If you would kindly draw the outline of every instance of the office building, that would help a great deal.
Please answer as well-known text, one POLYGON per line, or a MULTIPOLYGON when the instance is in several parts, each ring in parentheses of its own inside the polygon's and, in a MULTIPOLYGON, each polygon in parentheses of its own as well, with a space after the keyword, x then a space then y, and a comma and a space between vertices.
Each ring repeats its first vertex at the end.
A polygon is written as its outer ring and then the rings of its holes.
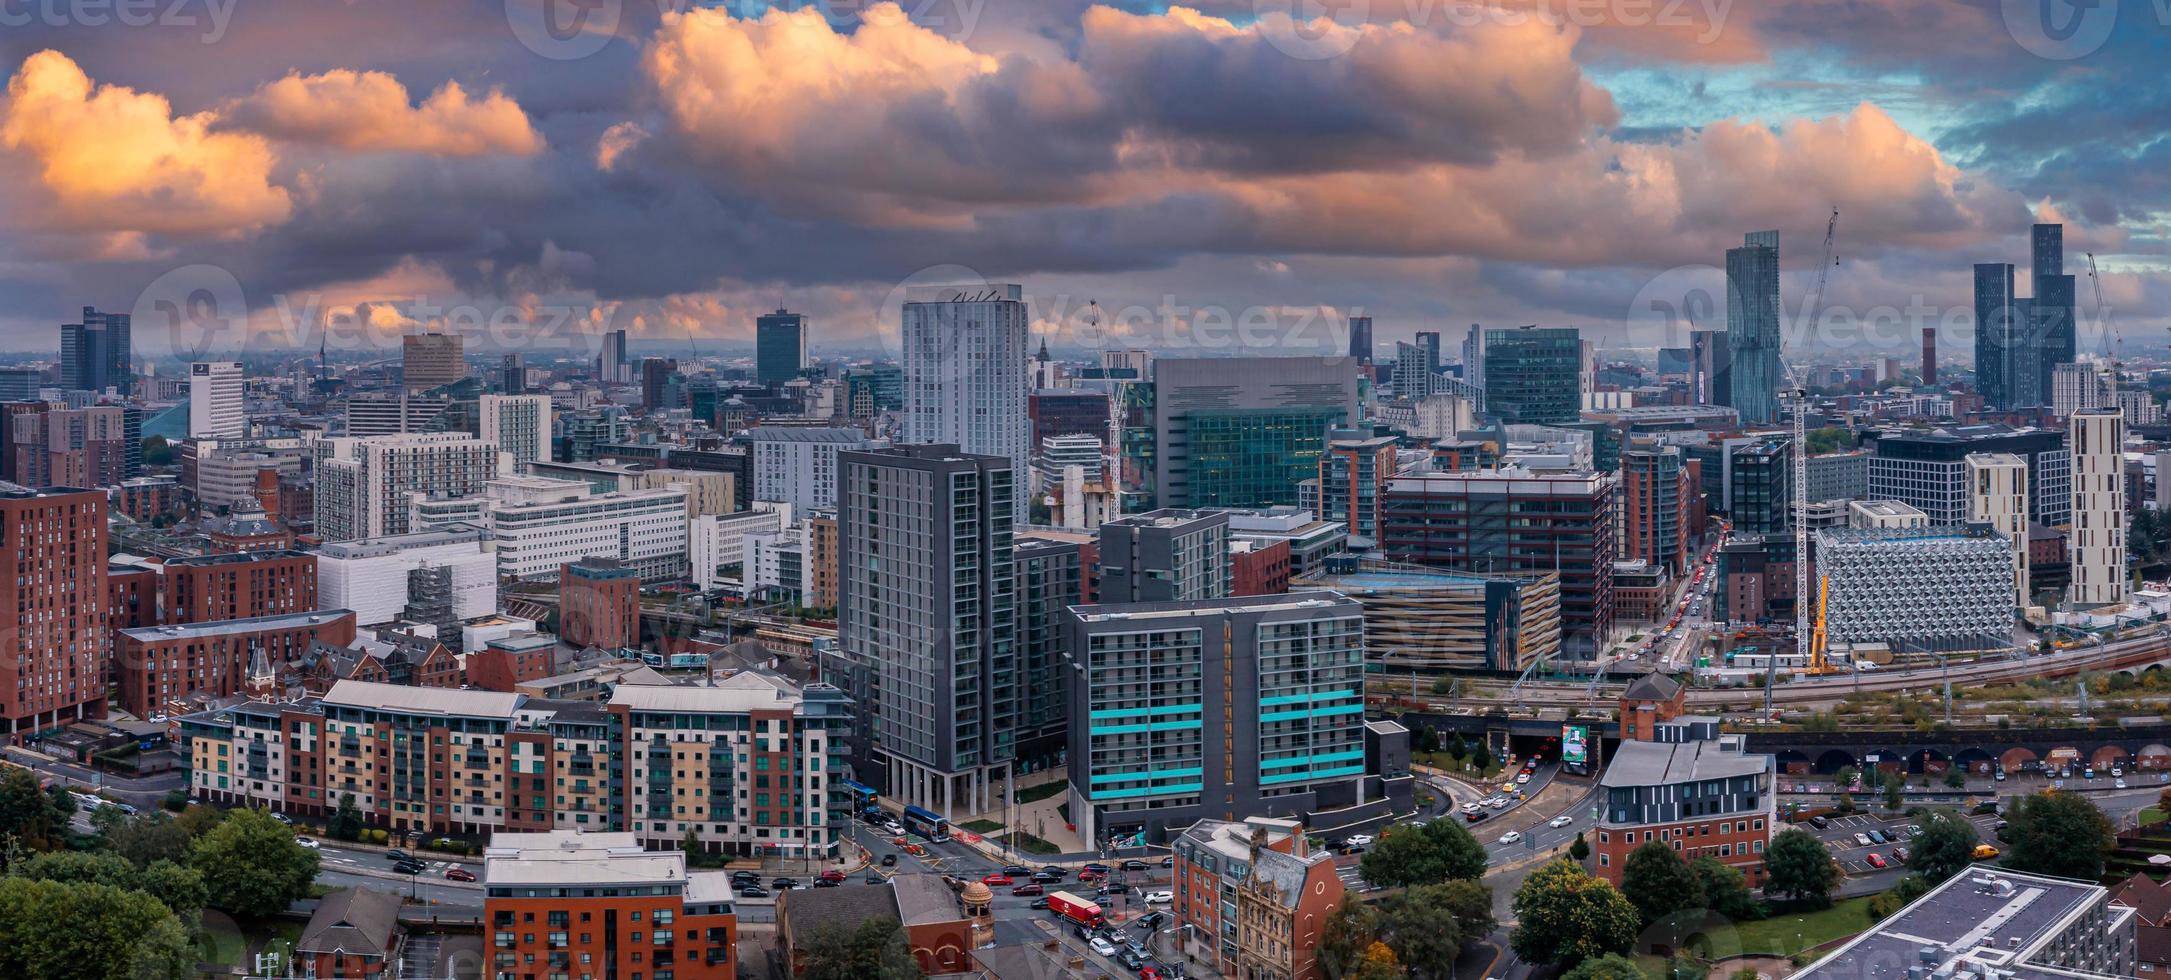
POLYGON ((1369 366, 1374 360, 1374 350, 1373 318, 1369 316, 1353 316, 1348 317, 1349 335, 1348 356, 1363 365, 1369 366))
POLYGON ((347 398, 342 414, 346 435, 360 437, 416 432, 447 431, 454 402, 447 396, 401 391, 362 393, 347 398))
POLYGON ((2047 392, 2037 386, 2042 349, 2026 335, 2031 320, 2027 301, 2016 297, 2014 267, 2008 263, 1981 263, 1974 265, 1976 392, 1993 408, 2016 408, 2048 403, 2047 392))
POLYGON ((803 314, 791 313, 781 308, 772 313, 759 316, 756 321, 756 382, 764 386, 774 387, 797 378, 807 365, 806 344, 806 319, 803 314))
POLYGON ((1327 449, 1321 460, 1318 476, 1321 496, 1321 512, 1330 518, 1345 523, 1353 538, 1363 539, 1357 548, 1362 551, 1378 541, 1378 517, 1381 489, 1396 471, 1396 458, 1399 441, 1395 436, 1373 436, 1365 430, 1337 430, 1330 433, 1327 449))
POLYGON ((1777 821, 1774 757, 1746 752, 1741 734, 1719 734, 1719 718, 1682 715, 1649 724, 1650 739, 1624 739, 1615 749, 1600 780, 1600 816, 1592 844, 1597 876, 1619 886, 1630 853, 1647 842, 1673 844, 1685 862, 1709 856, 1740 871, 1752 889, 1764 883, 1764 853, 1777 821))
POLYGON ((2065 432, 2041 429, 2015 429, 2001 425, 1978 425, 1921 429, 1873 431, 1865 435, 1865 447, 1870 451, 1869 498, 1903 501, 1925 512, 1933 525, 1954 525, 1966 521, 1968 490, 1965 458, 1972 453, 2011 453, 2027 460, 2030 520, 2047 527, 2069 523, 2074 512, 2071 461, 2065 432))
POLYGON ((403 384, 408 391, 420 392, 457 382, 465 378, 467 373, 464 357, 464 337, 454 334, 423 333, 402 335, 403 384))
POLYGON ((1048 437, 1041 440, 1034 464, 1034 474, 1037 484, 1043 488, 1063 484, 1066 468, 1077 466, 1081 483, 1099 483, 1105 474, 1107 458, 1100 438, 1089 435, 1076 434, 1048 437))
POLYGON ((452 610, 455 617, 465 621, 489 615, 497 610, 496 558, 487 531, 476 527, 323 544, 317 550, 317 589, 322 607, 353 610, 360 625, 375 626, 403 618, 410 598, 406 586, 410 571, 421 568, 444 568, 452 574, 452 610))
POLYGON ((1014 553, 1017 576, 1018 650, 1024 675, 1017 737, 1021 764, 1035 770, 1058 763, 1066 746, 1069 707, 1065 699, 1065 618, 1068 607, 1093 601, 1097 590, 1094 574, 1098 546, 1093 536, 1071 532, 1037 531, 1018 534, 1014 553))
POLYGON ((1523 327, 1485 331, 1484 345, 1484 412, 1505 424, 1549 424, 1579 420, 1584 369, 1582 343, 1577 329, 1523 327))
POLYGON ((0 368, 0 403, 33 401, 37 398, 42 382, 42 372, 33 368, 0 368))
POLYGON ((728 980, 735 975, 737 923, 729 877, 722 871, 689 873, 684 853, 646 850, 635 833, 582 833, 563 831, 500 834, 492 838, 484 858, 484 916, 488 921, 490 976, 506 980, 531 976, 672 977, 681 980, 728 980))
POLYGON ((1805 462, 1807 489, 1806 499, 1812 503, 1861 499, 1868 496, 1870 453, 1865 449, 1808 456, 1805 462))
POLYGON ((1685 456, 1679 447, 1640 439, 1621 454, 1621 495, 1623 544, 1617 557, 1626 560, 1642 560, 1673 575, 1680 575, 1687 569, 1690 544, 1686 507, 1700 507, 1702 502, 1692 500, 1691 479, 1685 456))
POLYGON ((1419 674, 1432 678, 1460 671, 1520 671, 1534 662, 1559 656, 1561 629, 1559 576, 1549 573, 1523 578, 1416 569, 1385 564, 1358 564, 1344 559, 1320 574, 1292 577, 1287 588, 1295 592, 1318 590, 1336 592, 1359 603, 1364 613, 1367 663, 1378 671, 1401 678, 1419 674))
POLYGON ((411 433, 361 438, 346 437, 322 439, 316 444, 314 512, 318 537, 329 542, 402 535, 411 531, 410 495, 456 499, 478 493, 497 470, 497 444, 458 433, 411 433))
POLYGON ((216 699, 243 693, 282 693, 299 664, 317 643, 342 648, 355 641, 355 621, 351 611, 331 609, 118 630, 114 640, 116 686, 124 708, 141 719, 178 712, 197 698, 216 699))
POLYGON ((1296 504, 1296 484, 1317 477, 1329 430, 1358 421, 1357 374, 1345 359, 1316 357, 1165 358, 1153 362, 1151 464, 1155 499, 1163 508, 1262 507, 1296 504))
POLYGON ((13 456, 14 482, 33 487, 58 486, 112 487, 135 475, 129 471, 130 449, 125 408, 111 406, 77 408, 54 408, 41 413, 14 414, 5 418, 13 427, 8 447, 13 456))
POLYGON ((247 425, 244 397, 244 374, 241 364, 234 362, 195 362, 190 365, 189 394, 189 436, 199 438, 239 438, 246 435, 247 425))
POLYGON ((418 516, 428 513, 429 506, 444 506, 479 516, 473 519, 493 533, 499 574, 525 581, 553 581, 564 565, 594 556, 616 560, 633 569, 645 583, 685 578, 689 553, 687 491, 675 487, 596 493, 585 483, 535 478, 507 478, 487 482, 481 497, 413 502, 418 516))
POLYGON ((559 595, 560 635, 566 643, 583 648, 593 646, 608 650, 637 649, 640 645, 640 575, 634 570, 611 558, 586 557, 562 565, 558 579, 559 595))
POLYGON ((1029 395, 1028 410, 1033 422, 1033 437, 1036 444, 1056 436, 1086 435, 1104 441, 1110 434, 1110 400, 1108 394, 1097 391, 1058 388, 1038 390, 1029 395))
POLYGON ((789 503, 798 512, 835 508, 837 501, 837 462, 840 452, 876 449, 884 443, 869 438, 861 429, 849 428, 759 426, 743 431, 738 438, 748 443, 753 457, 754 495, 755 500, 789 503))
POLYGON ((641 359, 639 377, 642 393, 642 408, 651 414, 677 407, 671 395, 678 390, 672 383, 677 371, 677 361, 670 358, 649 357, 641 359))
POLYGON ((1382 511, 1382 552, 1390 559, 1479 574, 1524 577, 1553 573, 1561 576, 1562 652, 1571 657, 1592 657, 1610 640, 1614 622, 1610 573, 1618 544, 1617 476, 1597 472, 1540 474, 1517 466, 1484 471, 1398 475, 1389 485, 1382 511))
POLYGON ((1816 568, 1824 589, 1825 629, 1832 644, 1888 644, 1894 649, 1949 651, 2004 650, 2012 644, 2013 543, 1983 523, 1950 527, 1824 529, 1816 533, 1816 568))
POLYGON ((1437 380, 1431 352, 1422 346, 1399 341, 1395 344, 1396 356, 1392 366, 1390 381, 1394 395, 1398 398, 1412 400, 1423 398, 1433 393, 1437 380))
POLYGON ((763 504, 753 509, 718 515, 699 515, 692 519, 689 529, 689 548, 692 580, 703 590, 717 588, 724 580, 723 568, 739 570, 742 564, 745 538, 751 534, 776 533, 790 522, 791 508, 787 505, 763 504))
POLYGON ((1328 558, 1347 552, 1347 529, 1342 523, 1317 519, 1313 512, 1294 507, 1273 507, 1256 509, 1222 508, 1221 512, 1228 515, 1231 540, 1237 544, 1249 544, 1258 549, 1285 543, 1289 549, 1290 574, 1294 577, 1312 576, 1324 572, 1328 558))
POLYGON ((908 290, 902 321, 905 377, 904 440, 911 443, 955 445, 964 454, 998 456, 1010 462, 1013 513, 1025 513, 1032 448, 1032 423, 1028 411, 1029 316, 1021 285, 1005 284, 992 286, 915 288, 908 290))
POLYGON ((1360 801, 1366 770, 1362 609, 1355 601, 1325 591, 1273 596, 1075 606, 1068 617, 1070 814, 1082 838, 1093 843, 1131 838, 1158 844, 1210 814, 1295 817, 1360 801))
POLYGON ((1747 233, 1741 247, 1726 251, 1727 297, 1727 345, 1731 355, 1730 400, 1726 403, 1737 410, 1745 425, 1763 425, 1781 421, 1778 393, 1786 384, 1782 362, 1779 233, 1775 230, 1747 233))
POLYGON ((1694 403, 1699 405, 1730 406, 1732 396, 1733 358, 1728 333, 1722 330, 1693 330, 1690 335, 1693 364, 1691 379, 1691 396, 1694 403))
POLYGON ((19 742, 23 736, 83 719, 103 717, 106 711, 108 655, 107 494, 100 490, 51 487, 43 489, 0 488, 0 550, 11 556, 14 574, 0 577, 0 607, 16 610, 16 627, 0 634, 0 720, 5 720, 7 742, 19 742))
POLYGON ((502 356, 500 369, 499 388, 500 393, 517 395, 523 393, 527 388, 526 370, 523 355, 516 353, 507 353, 502 356))
POLYGON ((1484 375, 1483 377, 1485 332, 1480 324, 1471 324, 1460 344, 1461 360, 1460 367, 1461 379, 1475 395, 1479 406, 1483 405, 1484 375))
POLYGON ((2029 311, 2033 319, 2029 333, 2042 350, 2039 371, 2046 377, 2056 366, 2074 363, 2076 355, 2076 277, 2063 273, 2063 229, 2060 223, 2038 223, 2031 227, 2031 298, 2029 311))
POLYGON ((550 460, 553 439, 551 398, 545 395, 481 395, 479 401, 480 437, 494 444, 516 464, 550 460))
POLYGON ((1099 528, 1099 601, 1111 603, 1192 601, 1224 597, 1230 593, 1229 516, 1218 512, 1165 509, 1105 521, 1099 528))
POLYGON ((741 579, 748 600, 757 603, 784 602, 803 607, 810 582, 805 529, 801 524, 775 532, 747 534, 743 542, 744 552, 741 579))
POLYGON ((1222 976, 1321 980, 1329 975, 1316 958, 1326 923, 1347 892, 1330 853, 1310 849, 1301 821, 1257 817, 1241 821, 1204 819, 1185 829, 1172 845, 1174 894, 1172 908, 1175 940, 1186 954, 1212 964, 1222 976))
POLYGON ((2123 457, 2125 426, 2123 416, 2113 409, 2083 409, 2069 419, 2069 445, 2072 455, 2072 529, 2070 533, 2071 572, 2070 603, 2083 609, 2122 604, 2127 600, 2130 586, 2127 559, 2128 532, 2123 457))
POLYGON ((624 383, 630 380, 630 361, 627 351, 627 332, 623 329, 606 331, 603 335, 597 363, 597 378, 608 384, 624 383))
MULTIPOLYGON (((838 505, 839 643, 846 655, 870 666, 872 690, 856 694, 873 735, 869 759, 882 769, 858 774, 863 782, 876 778, 891 797, 953 817, 984 811, 997 800, 1014 764, 1020 703, 1013 533, 1014 471, 1010 458, 961 452, 953 443, 843 453, 838 505)), ((918 315, 929 326, 969 314, 955 303, 930 304, 918 315)))
POLYGON ((1936 332, 1935 327, 1923 329, 1921 336, 1921 352, 1920 383, 1925 386, 1933 386, 1938 385, 1936 332))
POLYGON ((2015 609, 2030 607, 2028 530, 2029 524, 2026 461, 2011 453, 1972 453, 1965 458, 1969 490, 1968 520, 1990 525, 2010 542, 2013 561, 2013 596, 2015 609))
POLYGON ((133 382, 131 314, 103 313, 91 307, 84 307, 82 322, 61 326, 59 386, 65 391, 102 391, 111 388, 126 394, 133 382))
POLYGON ((1991 865, 1978 865, 1953 876, 1794 974, 1800 980, 1854 980, 1874 976, 2037 978, 2121 978, 2150 975, 2137 965, 2136 908, 2112 900, 2112 892, 2098 883, 2015 871, 1991 865))
POLYGON ((1728 511, 1734 532, 1749 534, 1788 534, 1792 527, 1792 476, 1790 454, 1791 438, 1774 436, 1737 444, 1731 447, 1727 469, 1728 489, 1728 511))

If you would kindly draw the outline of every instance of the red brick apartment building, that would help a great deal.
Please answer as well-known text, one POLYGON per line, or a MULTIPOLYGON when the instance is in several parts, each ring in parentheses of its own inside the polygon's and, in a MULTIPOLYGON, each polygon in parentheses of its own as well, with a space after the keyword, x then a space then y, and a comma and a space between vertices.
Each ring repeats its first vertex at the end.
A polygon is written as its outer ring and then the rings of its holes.
POLYGON ((1190 954, 1215 963, 1223 976, 1325 980, 1315 954, 1324 922, 1344 896, 1345 888, 1328 853, 1308 851, 1300 821, 1259 817, 1240 822, 1203 820, 1186 829, 1173 844, 1176 938, 1190 954))
MULTIPOLYGON (((1657 721, 1662 709, 1638 713, 1636 738, 1624 737, 1609 761, 1600 782, 1601 813, 1593 843, 1597 876, 1619 885, 1629 852, 1652 841, 1670 844, 1686 861, 1709 855, 1742 871, 1752 888, 1763 884, 1764 854, 1776 821, 1774 757, 1745 752, 1740 734, 1721 734, 1715 717, 1681 715, 1657 721)), ((1624 698, 1624 732, 1628 731, 1630 714, 1624 698)))
POLYGON ((683 852, 646 850, 632 832, 558 832, 497 834, 486 852, 484 877, 488 975, 495 980, 538 980, 574 976, 641 978, 645 980, 727 980, 735 975, 736 917, 726 872, 687 873, 683 852))
POLYGON ((85 718, 104 717, 107 707, 107 672, 110 644, 107 582, 108 496, 104 491, 62 487, 32 490, 17 488, 0 491, 0 552, 12 556, 13 574, 0 577, 0 609, 13 612, 12 628, 0 631, 0 738, 12 743, 29 734, 85 718))

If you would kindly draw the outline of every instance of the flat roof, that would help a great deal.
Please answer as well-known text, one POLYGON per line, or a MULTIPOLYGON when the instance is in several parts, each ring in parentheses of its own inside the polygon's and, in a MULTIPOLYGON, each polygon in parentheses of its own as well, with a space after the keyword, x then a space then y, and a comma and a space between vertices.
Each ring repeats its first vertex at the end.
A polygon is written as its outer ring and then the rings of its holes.
POLYGON ((1769 755, 1722 750, 1720 741, 1699 739, 1680 743, 1630 741, 1622 743, 1616 750, 1601 779, 1603 787, 1658 786, 1762 774, 1771 770, 1773 757, 1769 755))
POLYGON ((485 887, 513 886, 661 884, 686 880, 684 853, 675 850, 651 851, 644 848, 632 832, 553 831, 534 833, 495 833, 485 852, 485 887))
POLYGON ((278 629, 288 629, 327 624, 343 617, 353 617, 352 611, 343 608, 292 613, 201 623, 131 628, 120 631, 125 637, 143 642, 157 642, 179 638, 191 638, 211 636, 240 635, 278 629))
POLYGON ((2004 870, 1965 870, 1794 976, 1852 980, 1880 976, 1903 976, 1909 967, 1923 967, 1925 976, 1945 967, 1981 974, 1983 966, 2038 976, 2087 975, 2026 961, 2107 893, 2096 883, 2004 870))
POLYGON ((783 678, 754 671, 741 671, 712 684, 621 685, 613 690, 609 704, 637 711, 704 713, 738 713, 760 710, 794 710, 803 702, 803 694, 783 678))
POLYGON ((322 698, 324 705, 467 717, 510 719, 523 701, 525 695, 487 691, 387 684, 343 679, 336 682, 322 698))

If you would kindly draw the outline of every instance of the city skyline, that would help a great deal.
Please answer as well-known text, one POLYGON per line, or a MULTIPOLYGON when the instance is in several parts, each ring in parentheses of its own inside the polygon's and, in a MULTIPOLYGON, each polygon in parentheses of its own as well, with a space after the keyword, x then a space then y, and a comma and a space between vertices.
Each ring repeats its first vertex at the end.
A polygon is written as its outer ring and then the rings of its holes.
MULTIPOLYGON (((1845 212, 1828 308, 1972 310, 1971 266, 2024 254, 2034 221, 2065 222, 2068 255, 2098 254, 2106 299, 2130 339, 2151 347, 2170 288, 2147 152, 2115 135, 2147 124, 2157 99, 2104 86, 2152 63, 2156 30, 2142 10, 2054 50, 1990 6, 1860 4, 1839 11, 1802 1, 1678 11, 1685 24, 1474 14, 1370 4, 1373 21, 1296 26, 1214 3, 1195 15, 1060 3, 850 14, 612 3, 617 29, 565 50, 534 40, 525 5, 474 4, 421 12, 374 9, 240 11, 209 41, 209 25, 104 32, 41 19, 0 39, 11 95, 0 107, 0 167, 13 177, 0 230, 0 348, 33 351, 81 305, 124 311, 206 295, 249 311, 248 341, 208 353, 277 345, 310 349, 327 316, 337 335, 383 338, 472 316, 529 316, 563 338, 626 328, 636 341, 752 340, 755 317, 780 305, 808 315, 812 348, 893 338, 906 287, 974 281, 1020 282, 1058 350, 1099 346, 1081 333, 1089 300, 1112 312, 1102 327, 1123 345, 1211 350, 1220 319, 1265 318, 1274 347, 1330 354, 1349 315, 1374 316, 1376 349, 1421 331, 1517 325, 1574 326, 1599 339, 1649 322, 1653 303, 1724 297, 1724 250, 1751 229, 1782 232, 1784 308, 1796 312, 1827 210, 1845 212), (755 95, 746 75, 794 45, 838 78, 913 77, 913 83, 837 101, 791 71, 755 95), (1219 120, 1173 118, 1126 77, 1156 57, 1189 64, 1219 120), (79 156, 119 119, 167 149, 169 164, 85 180, 79 156), (1047 94, 1011 128, 995 127, 993 99, 1028 82, 1047 94), (887 122, 904 99, 941 97, 941 124, 887 122), (1274 128, 1242 123, 1286 90, 1274 128), (928 160, 911 168, 858 166, 869 155, 928 160), (1122 133, 1160 162, 1115 153, 1122 133), (944 132, 972 154, 941 153, 944 132)), ((2095 303, 2082 284, 2080 347, 2092 348, 2095 303)), ((139 323, 139 350, 181 340, 139 323)))

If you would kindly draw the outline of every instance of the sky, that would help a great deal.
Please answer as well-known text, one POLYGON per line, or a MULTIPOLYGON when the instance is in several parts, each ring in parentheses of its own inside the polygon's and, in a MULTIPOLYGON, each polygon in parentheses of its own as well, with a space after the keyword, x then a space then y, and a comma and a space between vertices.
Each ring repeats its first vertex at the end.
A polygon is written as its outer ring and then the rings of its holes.
POLYGON ((603 330, 626 329, 637 341, 747 344, 755 315, 781 306, 810 314, 814 351, 892 350, 899 305, 911 285, 1023 282, 1038 329, 1062 352, 1128 345, 1191 353, 1327 353, 1342 348, 1347 316, 1369 315, 1383 347, 1416 331, 1530 323, 1577 327, 1609 346, 1659 346, 1724 322, 1724 251, 1758 228, 1781 230, 1789 343, 1826 352, 1914 357, 1923 327, 1963 360, 1970 348, 1972 263, 2026 264, 2031 221, 2062 221, 2088 352, 2107 317, 2135 351, 2171 341, 2165 222, 2171 211, 2171 0, 1331 0, 1204 0, 1192 7, 1113 0, 910 0, 906 3, 654 0, 0 0, 0 350, 45 351, 82 306, 135 314, 137 351, 149 358, 294 347, 395 353, 401 331, 443 327, 471 335, 470 350, 593 351, 603 330), (2089 251, 2100 268, 2101 306, 2086 272, 2089 251))

